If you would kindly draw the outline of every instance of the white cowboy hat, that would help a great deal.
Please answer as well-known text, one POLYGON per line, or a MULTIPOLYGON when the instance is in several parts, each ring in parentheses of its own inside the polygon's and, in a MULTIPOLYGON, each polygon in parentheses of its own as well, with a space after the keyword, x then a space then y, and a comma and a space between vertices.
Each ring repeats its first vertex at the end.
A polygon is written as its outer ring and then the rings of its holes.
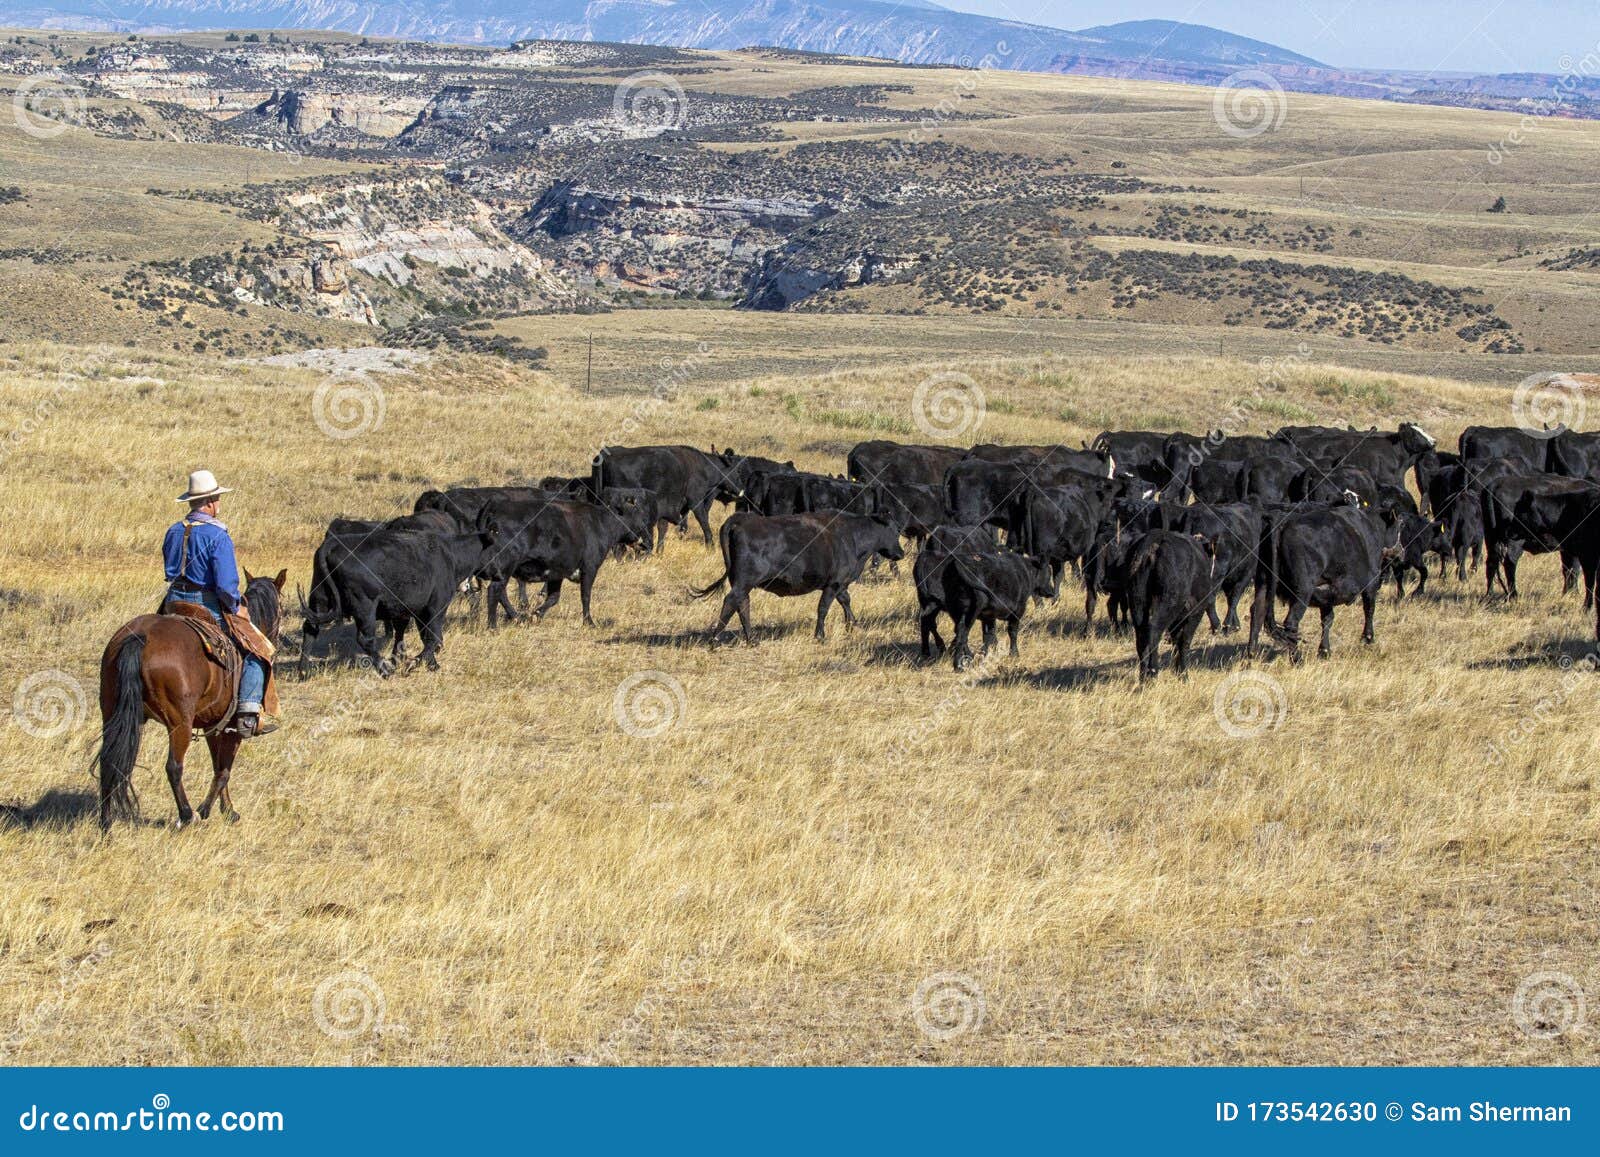
POLYGON ((188 502, 211 498, 232 492, 232 488, 219 486, 213 473, 208 470, 196 470, 189 475, 187 492, 179 496, 177 501, 188 502))

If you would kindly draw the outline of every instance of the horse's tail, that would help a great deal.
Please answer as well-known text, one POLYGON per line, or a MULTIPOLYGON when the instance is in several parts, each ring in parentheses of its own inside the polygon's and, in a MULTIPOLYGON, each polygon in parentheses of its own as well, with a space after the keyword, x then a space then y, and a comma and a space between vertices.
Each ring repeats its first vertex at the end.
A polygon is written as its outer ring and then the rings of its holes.
POLYGON ((138 815, 138 801, 132 784, 132 774, 139 749, 145 712, 143 699, 142 660, 147 640, 141 635, 132 635, 123 643, 115 659, 115 702, 111 713, 104 723, 99 763, 102 815, 102 826, 107 826, 113 811, 131 819, 138 815))

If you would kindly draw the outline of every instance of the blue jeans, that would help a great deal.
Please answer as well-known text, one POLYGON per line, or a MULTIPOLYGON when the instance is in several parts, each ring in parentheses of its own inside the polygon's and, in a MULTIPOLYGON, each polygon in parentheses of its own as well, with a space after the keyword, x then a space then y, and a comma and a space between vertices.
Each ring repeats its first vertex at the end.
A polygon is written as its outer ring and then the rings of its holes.
MULTIPOLYGON (((241 649, 244 661, 239 684, 239 711, 244 714, 261 713, 267 673, 265 661, 241 649)), ((166 596, 169 600, 202 606, 211 613, 216 622, 226 630, 226 625, 222 617, 222 608, 214 592, 210 591, 198 592, 169 589, 166 596)))

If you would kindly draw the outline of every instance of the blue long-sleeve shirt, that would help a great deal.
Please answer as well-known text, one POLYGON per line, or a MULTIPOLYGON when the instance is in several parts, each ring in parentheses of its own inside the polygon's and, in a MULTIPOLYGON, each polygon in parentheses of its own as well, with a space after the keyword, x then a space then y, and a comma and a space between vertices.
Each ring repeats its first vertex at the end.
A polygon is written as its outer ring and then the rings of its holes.
POLYGON ((234 546, 225 524, 203 513, 193 513, 186 518, 190 528, 186 563, 184 559, 184 520, 168 528, 163 545, 166 579, 170 583, 181 577, 194 585, 214 593, 224 610, 234 613, 240 600, 241 585, 234 546))

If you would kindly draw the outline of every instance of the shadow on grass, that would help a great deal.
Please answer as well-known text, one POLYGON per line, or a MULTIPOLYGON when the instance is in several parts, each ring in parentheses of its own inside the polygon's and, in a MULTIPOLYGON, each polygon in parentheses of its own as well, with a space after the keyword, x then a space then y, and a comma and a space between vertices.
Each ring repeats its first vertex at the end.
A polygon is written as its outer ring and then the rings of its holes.
POLYGON ((32 805, 12 804, 0 804, 0 825, 28 829, 41 827, 70 828, 85 823, 98 822, 99 796, 89 791, 51 788, 32 805))
POLYGON ((1466 664, 1466 670, 1488 670, 1517 671, 1537 668, 1580 669, 1586 659, 1594 669, 1600 670, 1600 645, 1586 638, 1569 638, 1542 645, 1525 653, 1512 653, 1498 658, 1481 660, 1466 664))
MULTIPOLYGON (((599 641, 604 645, 636 645, 648 647, 709 647, 711 640, 709 629, 702 627, 669 632, 632 631, 616 633, 599 641)), ((758 625, 752 626, 751 637, 756 644, 787 638, 801 632, 809 636, 813 628, 794 625, 758 625)), ((718 646, 724 648, 743 645, 743 639, 736 627, 736 618, 732 626, 718 635, 718 646)), ((830 630, 830 642, 833 636, 830 630)))

